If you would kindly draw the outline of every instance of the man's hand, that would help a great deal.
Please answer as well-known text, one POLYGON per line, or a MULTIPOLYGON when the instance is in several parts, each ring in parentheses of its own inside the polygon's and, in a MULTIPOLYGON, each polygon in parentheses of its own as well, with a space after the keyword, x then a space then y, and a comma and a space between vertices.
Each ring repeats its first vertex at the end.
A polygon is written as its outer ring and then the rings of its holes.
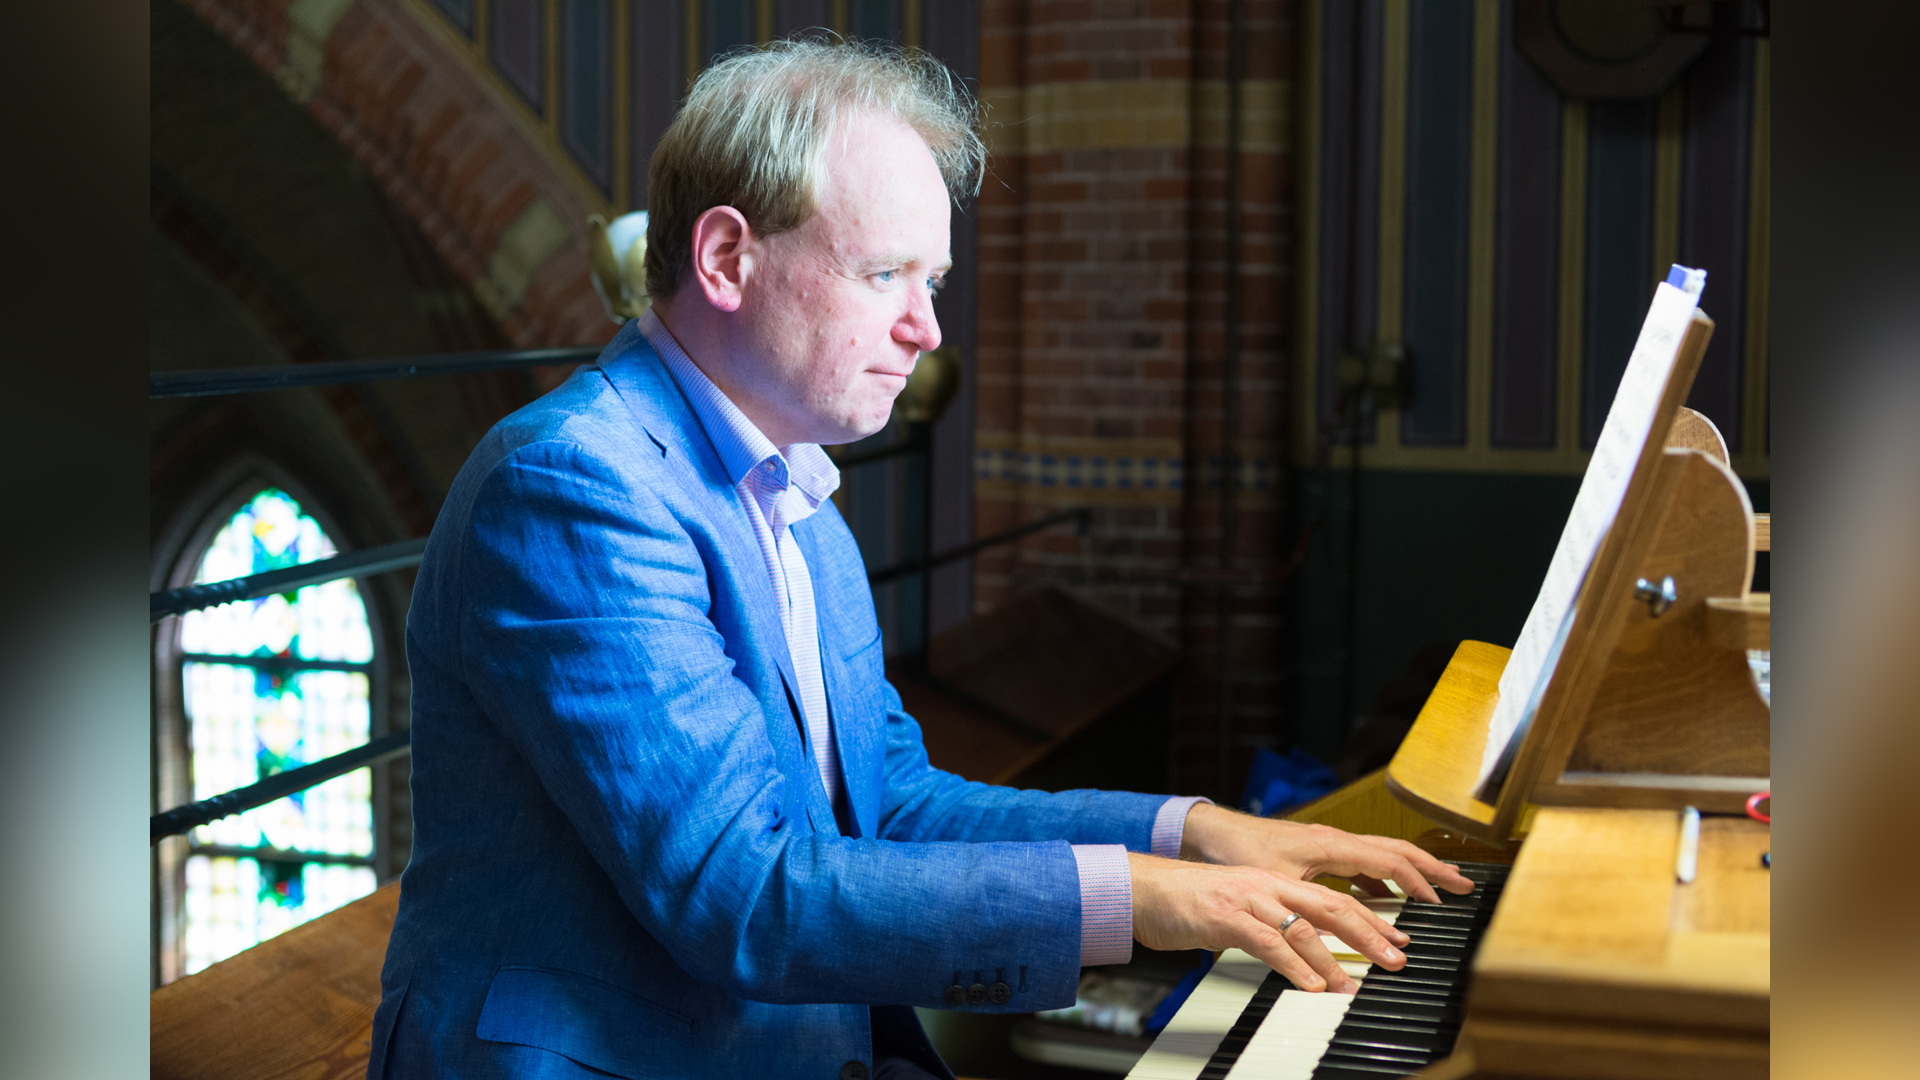
POLYGON ((1452 864, 1445 863, 1409 842, 1382 837, 1351 834, 1335 828, 1250 816, 1200 802, 1193 806, 1185 822, 1181 858, 1259 868, 1295 880, 1308 881, 1323 874, 1349 878, 1375 896, 1389 895, 1383 881, 1392 880, 1413 899, 1432 903, 1440 901, 1434 885, 1456 894, 1469 893, 1473 886, 1452 864))
POLYGON ((1134 937, 1147 947, 1162 950, 1239 948, 1256 957, 1304 990, 1352 993, 1357 989, 1319 938, 1322 929, 1335 935, 1373 962, 1394 971, 1404 966, 1405 956, 1396 948, 1410 940, 1354 899, 1308 881, 1246 866, 1218 866, 1128 853, 1133 889, 1134 937), (1284 934, 1278 928, 1292 912, 1302 915, 1284 934))

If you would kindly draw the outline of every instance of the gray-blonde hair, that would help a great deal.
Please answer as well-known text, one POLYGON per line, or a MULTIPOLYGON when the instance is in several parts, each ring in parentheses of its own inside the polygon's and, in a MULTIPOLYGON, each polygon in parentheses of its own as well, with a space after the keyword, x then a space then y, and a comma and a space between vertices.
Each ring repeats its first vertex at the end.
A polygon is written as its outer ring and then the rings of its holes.
POLYGON ((646 269, 648 292, 656 298, 671 298, 692 266, 692 226, 704 211, 722 205, 738 209, 758 235, 773 235, 799 226, 815 214, 826 146, 835 126, 848 114, 869 111, 898 119, 914 129, 927 143, 955 202, 978 193, 986 155, 978 102, 946 67, 925 54, 878 43, 787 40, 731 55, 702 72, 650 159, 646 269))

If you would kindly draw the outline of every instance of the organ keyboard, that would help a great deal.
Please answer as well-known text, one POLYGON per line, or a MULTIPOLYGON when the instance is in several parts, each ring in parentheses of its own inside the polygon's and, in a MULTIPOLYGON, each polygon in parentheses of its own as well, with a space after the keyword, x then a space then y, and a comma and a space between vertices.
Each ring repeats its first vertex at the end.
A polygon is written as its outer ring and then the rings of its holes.
POLYGON ((1322 938, 1360 988, 1356 995, 1304 992, 1251 956, 1233 949, 1223 955, 1156 1043, 1128 1075, 1139 1080, 1218 1080, 1256 1076, 1273 1080, 1366 1080, 1407 1075, 1448 1054, 1458 1033, 1470 960, 1504 886, 1506 865, 1462 862, 1461 870, 1477 887, 1464 897, 1442 892, 1442 904, 1428 904, 1400 899, 1367 901, 1369 907, 1409 936, 1406 965, 1398 972, 1374 967, 1333 935, 1322 938))

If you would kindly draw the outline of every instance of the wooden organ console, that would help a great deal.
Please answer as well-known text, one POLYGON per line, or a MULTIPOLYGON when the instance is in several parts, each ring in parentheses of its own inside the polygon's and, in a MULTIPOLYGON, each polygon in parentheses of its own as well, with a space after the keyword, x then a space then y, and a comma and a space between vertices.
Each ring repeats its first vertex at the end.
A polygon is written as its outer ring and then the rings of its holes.
MULTIPOLYGON (((1368 901, 1412 938, 1404 971, 1374 970, 1335 937, 1322 936, 1361 986, 1355 997, 1305 993, 1237 949, 1224 953, 1129 1075, 1138 1080, 1183 1080, 1528 1077, 1669 1079, 1763 1077, 1769 1072, 1769 827, 1743 814, 1748 796, 1768 790, 1770 705, 1749 665, 1749 651, 1770 649, 1770 597, 1749 592, 1755 552, 1770 550, 1770 519, 1754 514, 1712 422, 1683 407, 1713 323, 1694 309, 1676 316, 1666 353, 1643 365, 1638 347, 1614 411, 1639 376, 1649 425, 1631 435, 1589 560, 1583 562, 1524 714, 1509 734, 1495 722, 1503 673, 1518 650, 1464 641, 1389 767, 1291 815, 1356 831, 1403 837, 1463 866, 1477 889, 1439 905, 1368 901), (1679 872, 1686 809, 1702 811, 1690 875, 1679 872)), ((1641 336, 1646 348, 1664 293, 1641 336)))

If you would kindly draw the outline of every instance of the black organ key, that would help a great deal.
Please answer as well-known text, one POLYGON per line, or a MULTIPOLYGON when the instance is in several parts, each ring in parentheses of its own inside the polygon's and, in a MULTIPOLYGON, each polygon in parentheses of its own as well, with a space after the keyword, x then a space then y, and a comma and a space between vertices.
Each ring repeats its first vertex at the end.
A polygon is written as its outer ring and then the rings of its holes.
POLYGON ((1360 990, 1342 1017, 1314 1074, 1315 1080, 1375 1080, 1382 1076, 1406 1076, 1450 1053, 1457 1038, 1473 954, 1498 902, 1509 867, 1500 864, 1460 863, 1461 873, 1476 884, 1473 891, 1462 896, 1439 890, 1440 902, 1405 901, 1393 923, 1409 937, 1406 965, 1397 971, 1376 965, 1360 978, 1360 990))
POLYGON ((1396 1028, 1368 1028, 1355 1023, 1353 1031, 1345 1036, 1335 1036, 1328 1045, 1351 1045, 1355 1047, 1393 1047, 1407 1051, 1422 1051, 1431 1055, 1443 1055, 1453 1048, 1453 1039, 1458 1033, 1445 1027, 1425 1032, 1405 1032, 1396 1028))

